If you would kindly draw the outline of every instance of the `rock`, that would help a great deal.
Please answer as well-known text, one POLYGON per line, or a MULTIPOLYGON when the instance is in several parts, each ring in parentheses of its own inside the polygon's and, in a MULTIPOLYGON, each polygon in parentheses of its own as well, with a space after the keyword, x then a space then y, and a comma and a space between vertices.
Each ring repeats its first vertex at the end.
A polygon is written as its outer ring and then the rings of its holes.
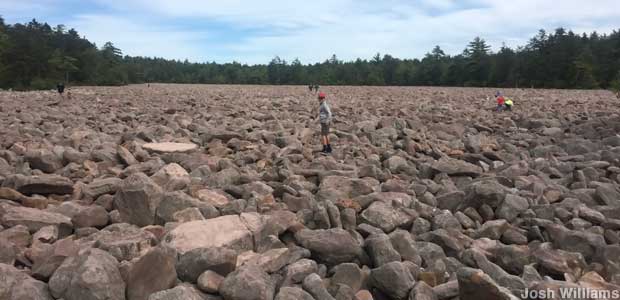
POLYGON ((177 273, 175 268, 176 260, 176 254, 174 250, 161 247, 151 248, 151 250, 139 258, 131 266, 126 276, 125 281, 127 285, 126 296, 126 300, 147 300, 151 294, 174 287, 177 279, 177 273))
POLYGON ((586 260, 590 260, 596 253, 606 245, 606 243, 603 236, 583 231, 578 231, 570 230, 561 225, 555 224, 550 224, 544 227, 549 233, 551 240, 556 248, 572 252, 581 253, 586 260))
POLYGON ((396 261, 399 262, 401 261, 401 257, 399 253, 395 250, 391 243, 390 239, 387 235, 383 234, 379 234, 377 235, 372 235, 366 239, 365 244, 365 248, 373 263, 373 266, 378 267, 390 262, 396 261))
POLYGON ((32 237, 29 230, 26 226, 22 225, 19 225, 0 231, 0 239, 3 239, 14 244, 15 248, 16 246, 18 250, 26 249, 25 248, 29 247, 33 238, 32 237))
POLYGON ((109 226, 98 232, 79 240, 82 245, 89 245, 107 251, 119 261, 125 260, 129 261, 140 256, 154 246, 157 240, 153 234, 134 225, 123 223, 109 225, 109 226))
POLYGON ((229 300, 270 300, 274 298, 275 292, 275 284, 268 274, 257 267, 253 266, 248 266, 237 270, 229 274, 221 284, 219 290, 224 299, 229 300))
POLYGON ((147 300, 182 300, 180 299, 187 300, 205 300, 202 294, 198 290, 193 287, 185 285, 180 285, 171 289, 160 291, 150 295, 147 300))
POLYGON ((212 271, 224 276, 225 276, 235 270, 237 263, 237 253, 233 250, 221 247, 214 247, 212 248, 196 248, 180 255, 176 267, 180 279, 187 282, 196 282, 199 276, 206 271, 212 271))
POLYGON ((47 281, 68 257, 73 257, 77 255, 79 250, 79 247, 70 237, 56 242, 49 247, 49 251, 46 251, 45 255, 38 259, 32 258, 34 263, 32 267, 32 276, 38 279, 47 281))
POLYGON ((279 291, 275 298, 275 300, 316 300, 312 296, 303 290, 299 288, 295 287, 284 287, 279 290, 279 291))
POLYGON ((22 207, 4 205, 0 204, 0 224, 9 227, 20 225, 26 226, 31 234, 46 226, 54 226, 58 227, 60 236, 67 236, 72 232, 73 226, 71 219, 61 214, 44 211, 37 209, 22 207))
POLYGON ((179 165, 175 163, 170 163, 172 164, 168 164, 155 173, 151 178, 152 180, 166 191, 172 191, 181 190, 188 186, 190 182, 190 176, 188 172, 179 165))
POLYGON ((413 212, 408 212, 401 209, 395 209, 389 204, 383 202, 377 201, 372 203, 369 207, 360 214, 360 219, 361 221, 382 229, 386 233, 392 232, 397 227, 404 226, 411 223, 416 216, 415 216, 413 212))
MULTIPOLYGON (((415 285, 411 291, 411 292, 408 299, 411 300, 438 300, 438 298, 433 289, 429 285, 422 281, 418 281, 415 285)), ((458 285, 457 287, 457 293, 458 291, 458 285)))
POLYGON ((284 278, 282 286, 289 286, 289 285, 301 283, 304 278, 310 274, 318 272, 318 266, 316 262, 312 260, 303 258, 285 267, 284 274, 284 278))
POLYGON ((163 195, 162 190, 157 184, 143 173, 136 173, 123 180, 116 195, 114 200, 115 206, 118 210, 123 221, 132 224, 139 226, 145 226, 154 224, 156 210, 160 203, 163 195))
POLYGON ((360 244, 346 231, 342 229, 312 230, 303 229, 295 233, 295 238, 301 246, 308 249, 312 252, 312 256, 319 260, 328 264, 336 264, 349 262, 358 257, 362 252, 360 244))
POLYGON ((458 210, 464 211, 465 209, 470 207, 477 209, 485 204, 493 208, 497 208, 501 202, 505 199, 508 189, 496 181, 492 180, 486 180, 484 181, 474 182, 466 188, 466 193, 465 200, 458 206, 458 210))
POLYGON ((481 175, 483 171, 482 168, 464 161, 450 158, 446 157, 442 157, 442 158, 432 163, 431 168, 437 172, 441 173, 445 173, 452 176, 469 176, 476 177, 481 175))
POLYGON ((23 272, 10 265, 0 263, 0 299, 15 300, 51 300, 53 299, 48 289, 48 285, 43 282, 35 280, 23 272))
POLYGON ((486 274, 479 269, 465 268, 458 269, 457 275, 459 287, 459 299, 464 300, 484 299, 495 300, 517 300, 518 298, 514 296, 506 289, 500 286, 495 282, 486 274))
POLYGON ((195 144, 189 143, 179 143, 165 142, 163 143, 147 143, 141 146, 142 148, 148 151, 158 153, 185 153, 190 152, 197 149, 199 147, 195 144))
POLYGON ((197 190, 194 196, 201 201, 211 205, 217 208, 222 208, 229 204, 230 200, 222 194, 212 190, 206 189, 197 190))
POLYGON ((27 151, 24 158, 28 162, 29 162, 32 168, 40 170, 46 173, 53 173, 63 167, 62 157, 58 156, 49 150, 41 149, 31 150, 27 151))
POLYGON ((63 298, 69 300, 78 300, 101 299, 118 300, 126 299, 125 294, 126 286, 118 269, 118 263, 115 258, 103 250, 97 249, 87 249, 75 257, 71 257, 65 260, 50 279, 49 286, 52 295, 56 298, 63 298))
POLYGON ((26 176, 19 174, 12 175, 6 178, 1 186, 11 188, 25 195, 34 195, 32 194, 45 195, 54 194, 59 195, 72 194, 74 190, 73 187, 73 182, 67 178, 57 175, 48 175, 26 176))
POLYGON ((183 223, 192 221, 196 221, 205 220, 201 212, 198 208, 194 207, 190 207, 174 213, 172 217, 173 222, 183 223))
POLYGON ((314 273, 307 276, 303 281, 303 289, 313 296, 315 299, 326 300, 335 300, 328 292, 321 279, 319 275, 314 273))
POLYGON ((494 240, 499 240, 502 235, 508 230, 509 224, 506 220, 500 219, 501 220, 486 221, 475 233, 476 238, 488 238, 494 240))
POLYGON ((317 200, 327 200, 335 202, 341 199, 352 199, 358 196, 370 194, 370 193, 374 192, 374 187, 370 185, 368 181, 360 179, 356 179, 340 176, 326 176, 321 182, 318 193, 316 194, 317 200))
POLYGON ((331 285, 343 284, 348 286, 354 291, 359 291, 365 284, 366 279, 367 275, 363 271, 357 264, 351 263, 343 263, 333 268, 333 275, 330 279, 331 285))
POLYGON ((399 253, 403 260, 407 261, 411 261, 417 265, 421 265, 421 258, 415 246, 414 241, 412 236, 409 232, 402 230, 396 230, 389 235, 391 243, 395 250, 399 253))
POLYGON ((499 206, 495 213, 498 218, 505 219, 509 222, 511 222, 515 220, 519 214, 523 212, 529 208, 529 204, 527 199, 515 195, 507 194, 503 202, 499 206))
POLYGON ((121 179, 117 178, 104 178, 106 179, 96 180, 86 186, 83 190, 83 194, 85 199, 92 199, 92 200, 96 199, 102 195, 109 194, 115 194, 122 181, 121 179))
POLYGON ((16 253, 15 245, 11 242, 3 238, 0 238, 0 264, 12 265, 15 263, 16 253))
POLYGON ((221 285, 225 278, 217 273, 210 270, 207 270, 200 275, 197 280, 197 285, 200 290, 206 293, 210 293, 214 294, 218 292, 221 285))
POLYGON ((451 299, 458 296, 459 294, 459 284, 457 280, 453 280, 443 284, 438 285, 432 288, 433 294, 434 295, 436 295, 438 299, 451 299))
POLYGON ((216 217, 218 214, 217 210, 212 206, 192 197, 181 191, 171 192, 165 193, 156 211, 156 217, 157 223, 164 224, 167 222, 171 222, 176 221, 174 217, 175 213, 188 209, 197 209, 201 212, 201 216, 216 217))
POLYGON ((117 151, 118 155, 123 163, 128 166, 134 165, 139 163, 136 159, 134 155, 127 149, 121 145, 117 145, 117 151))
POLYGON ((253 235, 238 215, 229 215, 203 221, 194 221, 181 224, 168 233, 163 239, 162 243, 167 246, 175 248, 181 255, 194 249, 201 248, 206 248, 225 247, 236 250, 252 250, 254 247, 253 235))
POLYGON ((100 228, 106 226, 108 223, 109 219, 107 211, 103 207, 94 205, 85 207, 78 212, 71 220, 75 228, 95 227, 100 228))
POLYGON ((406 299, 415 282, 411 273, 407 267, 402 262, 391 262, 377 268, 372 269, 370 277, 373 285, 374 286, 393 299, 406 299))

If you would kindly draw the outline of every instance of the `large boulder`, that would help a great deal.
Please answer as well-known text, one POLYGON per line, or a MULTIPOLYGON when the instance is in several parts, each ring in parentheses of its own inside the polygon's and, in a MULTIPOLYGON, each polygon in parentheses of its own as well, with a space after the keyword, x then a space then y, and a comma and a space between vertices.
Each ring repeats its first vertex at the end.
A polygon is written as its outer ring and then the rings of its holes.
POLYGON ((175 266, 176 262, 176 252, 172 249, 161 247, 152 248, 152 249, 132 263, 128 269, 125 278, 127 285, 127 291, 126 296, 127 300, 147 300, 151 294, 174 287, 177 279, 177 274, 175 266))
POLYGON ((52 296, 49 291, 47 283, 33 279, 24 272, 17 269, 11 265, 0 263, 0 299, 13 300, 53 300, 52 296))
POLYGON ((122 182, 121 178, 111 177, 112 178, 107 178, 95 180, 84 187, 82 191, 84 198, 91 200, 97 199, 99 196, 107 194, 115 194, 118 188, 122 182))
POLYGON ((204 248, 225 247, 237 250, 253 250, 254 246, 253 235, 246 225, 238 215, 230 215, 202 221, 192 221, 181 224, 168 233, 163 239, 162 243, 167 246, 175 248, 181 255, 196 248, 204 248))
POLYGON ((14 189, 23 194, 28 195, 36 194, 43 195, 55 194, 59 195, 72 194, 74 190, 72 181, 68 178, 57 175, 46 175, 26 176, 19 174, 8 176, 2 183, 2 186, 14 189))
POLYGON ((302 229, 295 234, 295 238, 301 246, 310 250, 313 257, 320 261, 330 264, 338 264, 352 261, 359 256, 362 252, 361 246, 355 238, 348 232, 342 229, 314 230, 302 229))
POLYGON ((75 257, 70 257, 65 260, 50 279, 49 284, 50 291, 55 298, 63 298, 67 300, 122 300, 126 299, 125 295, 126 287, 118 268, 118 261, 112 256, 103 250, 91 248, 84 251, 75 257))
POLYGON ((73 229, 73 225, 70 218, 61 214, 32 208, 7 205, 0 205, 0 224, 7 227, 11 227, 19 225, 26 226, 31 234, 46 226, 58 226, 60 236, 65 236, 71 233, 73 229))
POLYGON ((123 180, 115 196, 114 202, 116 207, 120 214, 122 221, 142 227, 155 224, 155 214, 163 195, 162 190, 155 182, 143 173, 136 173, 123 180))

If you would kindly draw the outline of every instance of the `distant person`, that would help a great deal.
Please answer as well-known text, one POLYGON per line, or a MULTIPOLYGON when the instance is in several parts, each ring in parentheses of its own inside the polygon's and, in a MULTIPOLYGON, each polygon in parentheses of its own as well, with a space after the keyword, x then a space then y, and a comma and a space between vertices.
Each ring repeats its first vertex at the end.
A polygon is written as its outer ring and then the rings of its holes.
POLYGON ((497 91, 495 95, 497 102, 496 112, 500 112, 504 109, 505 99, 501 93, 501 92, 497 91))
POLYGON ((316 85, 314 85, 315 92, 318 92, 319 90, 319 85, 314 84, 316 85))
POLYGON ((65 87, 63 83, 58 83, 56 87, 57 87, 57 90, 60 96, 63 97, 63 92, 64 94, 65 87))
POLYGON ((323 148, 322 153, 331 153, 332 151, 331 145, 329 140, 329 136, 330 126, 332 118, 332 113, 329 106, 327 102, 325 93, 321 92, 318 96, 319 104, 320 102, 319 113, 319 119, 321 127, 321 133, 323 148))
POLYGON ((312 92, 314 87, 313 85, 309 85, 308 87, 310 92, 312 92))
POLYGON ((512 111, 513 104, 513 100, 510 98, 506 98, 505 101, 505 109, 508 111, 512 111))

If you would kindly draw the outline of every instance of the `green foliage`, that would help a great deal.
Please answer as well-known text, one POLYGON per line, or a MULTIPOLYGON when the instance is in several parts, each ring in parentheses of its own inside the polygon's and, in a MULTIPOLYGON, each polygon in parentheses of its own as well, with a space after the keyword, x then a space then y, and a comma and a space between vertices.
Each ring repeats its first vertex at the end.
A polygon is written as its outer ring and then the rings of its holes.
POLYGON ((453 56, 448 55, 437 45, 421 59, 400 59, 387 54, 376 54, 369 60, 359 58, 353 61, 342 61, 334 54, 323 62, 305 65, 297 59, 289 62, 277 56, 267 64, 249 65, 237 63, 196 63, 158 58, 123 56, 122 51, 109 41, 100 48, 79 35, 77 31, 60 25, 53 28, 47 24, 33 20, 26 24, 6 24, 0 16, 0 88, 29 89, 52 89, 58 81, 67 81, 71 84, 118 85, 151 82, 190 83, 269 84, 372 85, 488 86, 507 87, 578 88, 599 88, 620 89, 620 31, 613 31, 610 35, 596 33, 579 35, 561 28, 549 33, 541 29, 525 46, 514 49, 504 46, 496 53, 492 53, 484 39, 477 37, 470 42, 462 54, 453 56))

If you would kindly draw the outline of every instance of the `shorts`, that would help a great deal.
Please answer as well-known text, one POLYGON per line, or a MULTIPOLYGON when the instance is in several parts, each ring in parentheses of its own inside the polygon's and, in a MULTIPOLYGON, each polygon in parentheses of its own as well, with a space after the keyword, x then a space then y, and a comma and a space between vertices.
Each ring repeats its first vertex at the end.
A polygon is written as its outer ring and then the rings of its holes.
POLYGON ((330 129, 330 124, 328 123, 321 123, 321 135, 325 136, 329 135, 330 129))

